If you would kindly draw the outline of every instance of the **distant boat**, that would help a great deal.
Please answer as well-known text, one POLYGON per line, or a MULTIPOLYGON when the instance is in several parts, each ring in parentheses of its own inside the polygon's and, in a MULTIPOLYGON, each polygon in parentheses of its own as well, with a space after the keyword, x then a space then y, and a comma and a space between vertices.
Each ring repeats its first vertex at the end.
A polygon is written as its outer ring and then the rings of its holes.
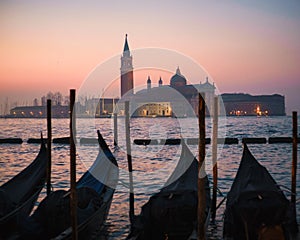
MULTIPOLYGON (((174 171, 168 180, 166 185, 158 193, 154 194, 142 208, 140 215, 135 217, 134 221, 131 227, 131 231, 127 239, 149 240, 164 239, 188 239, 195 231, 197 224, 197 211, 198 197, 197 193, 198 171, 198 162, 197 160, 190 151, 184 141, 182 141, 182 150, 180 158, 174 171), (181 176, 176 179, 176 177, 181 176)), ((210 216, 210 207, 211 203, 209 183, 206 175, 206 185, 205 189, 206 193, 206 223, 208 224, 210 216)))
MULTIPOLYGON (((107 218, 108 213, 112 200, 115 188, 118 181, 118 165, 115 158, 111 152, 99 131, 97 131, 100 148, 99 153, 95 161, 88 171, 81 177, 77 183, 78 207, 77 206, 78 224, 78 239, 92 239, 97 234, 107 218)), ((29 219, 25 222, 21 231, 21 239, 72 239, 72 230, 70 220, 70 192, 62 190, 54 191, 42 201, 37 209, 29 219)))
POLYGON ((27 217, 31 212, 38 198, 39 194, 44 186, 46 179, 47 153, 45 145, 43 140, 41 140, 41 144, 39 152, 36 158, 31 164, 18 174, 0 187, 0 239, 5 239, 10 237, 15 232, 23 218, 27 217))
POLYGON ((225 213, 223 235, 224 239, 236 240, 245 239, 249 240, 264 239, 290 239, 289 235, 296 223, 295 217, 292 216, 289 201, 265 167, 264 167, 258 163, 249 150, 246 144, 244 144, 243 156, 237 173, 231 188, 227 196, 227 200, 225 213))

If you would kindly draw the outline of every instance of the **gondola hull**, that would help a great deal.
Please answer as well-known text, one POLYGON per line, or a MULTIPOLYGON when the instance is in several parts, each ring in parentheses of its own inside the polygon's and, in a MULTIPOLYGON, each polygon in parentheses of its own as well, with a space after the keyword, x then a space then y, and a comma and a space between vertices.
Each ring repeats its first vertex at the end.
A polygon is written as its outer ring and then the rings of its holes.
POLYGON ((4 184, 0 188, 1 194, 0 201, 1 199, 0 234, 0 239, 5 239, 9 238, 17 232, 24 219, 28 217, 32 210, 45 183, 46 179, 46 167, 47 159, 46 148, 44 143, 42 143, 40 149, 39 153, 35 160, 26 168, 8 182, 4 184))
MULTIPOLYGON (((100 147, 98 155, 93 164, 76 183, 77 201, 77 233, 79 239, 94 239, 103 225, 107 217, 113 197, 114 191, 118 181, 118 167, 117 162, 100 133, 98 131, 98 138, 100 147)), ((20 235, 20 239, 72 239, 72 233, 70 213, 70 191, 58 190, 53 192, 48 196, 42 200, 35 212, 24 223, 20 235)))
MULTIPOLYGON (((77 231, 78 229, 78 239, 97 239, 103 227, 103 224, 106 220, 108 215, 114 192, 114 189, 107 187, 106 192, 107 192, 106 196, 102 196, 107 199, 106 200, 105 204, 102 204, 100 208, 96 211, 94 213, 78 226, 77 231)), ((63 240, 61 239, 67 240, 72 239, 72 230, 73 229, 69 228, 63 232, 53 239, 58 240, 63 240)))
POLYGON ((273 239, 271 235, 276 236, 274 239, 279 239, 285 240, 289 239, 288 222, 292 222, 289 213, 290 204, 286 197, 265 167, 259 164, 253 156, 245 144, 242 159, 238 171, 231 188, 227 196, 227 200, 225 212, 223 234, 223 239, 238 240, 245 239, 249 240, 266 239, 273 239), (267 238, 265 235, 269 234, 267 238))
POLYGON ((10 234, 14 234, 17 230, 20 225, 24 220, 31 212, 38 198, 40 191, 35 192, 29 199, 20 206, 2 218, 0 220, 0 234, 2 238, 8 238, 10 234))
MULTIPOLYGON (((136 217, 131 228, 131 231, 127 239, 131 240, 135 239, 142 240, 176 239, 188 239, 197 227, 197 219, 198 197, 197 193, 198 169, 198 162, 182 140, 182 152, 178 164, 173 173, 161 191, 153 195, 146 204, 142 207, 141 214, 136 217)), ((209 183, 206 175, 205 179, 206 205, 206 217, 209 218, 210 207, 211 203, 209 183)))

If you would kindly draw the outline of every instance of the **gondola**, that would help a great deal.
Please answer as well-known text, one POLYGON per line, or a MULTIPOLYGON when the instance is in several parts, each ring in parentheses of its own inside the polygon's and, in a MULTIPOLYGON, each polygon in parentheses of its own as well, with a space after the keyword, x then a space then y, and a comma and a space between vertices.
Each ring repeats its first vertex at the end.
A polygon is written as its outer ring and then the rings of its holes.
POLYGON ((23 218, 26 218, 31 212, 45 183, 46 179, 47 156, 47 152, 45 144, 42 138, 40 149, 38 154, 34 161, 27 167, 7 182, 3 184, 0 188, 0 239, 5 239, 10 237, 15 232, 23 218))
POLYGON ((289 239, 290 232, 295 226, 295 219, 291 213, 290 203, 280 188, 265 167, 259 164, 249 150, 246 144, 244 144, 243 153, 239 168, 230 190, 227 196, 226 206, 224 219, 223 234, 224 239, 239 240, 248 239, 246 240, 269 239, 289 239))
MULTIPOLYGON (((95 161, 88 171, 78 180, 76 184, 78 200, 77 210, 78 232, 78 239, 91 239, 96 238, 107 217, 112 200, 115 188, 118 181, 118 165, 115 158, 111 152, 99 131, 97 131, 100 148, 98 155, 95 161)), ((53 192, 42 201, 37 209, 33 214, 24 224, 21 233, 20 239, 72 239, 72 231, 70 219, 70 191, 58 190, 53 192)))
MULTIPOLYGON (((178 239, 195 239, 191 237, 195 233, 195 229, 197 225, 197 210, 198 198, 197 192, 198 170, 198 162, 182 139, 182 150, 180 158, 174 171, 162 189, 158 193, 154 194, 142 208, 140 216, 135 216, 131 228, 130 233, 127 238, 129 240, 137 239, 141 240, 178 239)), ((207 176, 205 178, 206 206, 206 223, 208 224, 209 221, 211 201, 209 183, 207 176)))

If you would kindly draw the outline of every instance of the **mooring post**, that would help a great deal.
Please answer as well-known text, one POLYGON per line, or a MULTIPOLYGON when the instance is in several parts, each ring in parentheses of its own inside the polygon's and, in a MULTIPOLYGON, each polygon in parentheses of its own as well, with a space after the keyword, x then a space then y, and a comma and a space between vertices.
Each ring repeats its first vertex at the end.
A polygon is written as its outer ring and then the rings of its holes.
POLYGON ((75 89, 71 89, 70 92, 70 202, 71 218, 72 234, 72 238, 73 240, 77 240, 78 239, 77 226, 77 202, 76 181, 76 151, 75 140, 75 109, 74 110, 75 102, 75 89))
POLYGON ((133 184, 132 165, 131 147, 130 132, 130 128, 129 109, 129 101, 125 101, 125 123, 126 141, 127 157, 128 163, 129 179, 130 197, 129 199, 130 203, 129 214, 130 222, 133 223, 134 213, 134 199, 133 184))
POLYGON ((118 121, 117 123, 118 119, 117 120, 118 116, 116 109, 113 114, 114 124, 114 146, 117 146, 118 144, 118 121))
POLYGON ((212 222, 215 222, 216 214, 217 193, 218 174, 217 157, 217 149, 218 141, 217 143, 218 135, 218 110, 219 100, 217 95, 214 99, 214 105, 213 122, 212 151, 212 155, 213 175, 213 184, 212 203, 212 207, 211 205, 212 213, 212 222))
POLYGON ((46 172, 47 180, 47 196, 49 196, 51 192, 51 152, 52 132, 51 113, 51 99, 47 99, 47 174, 46 172))
POLYGON ((206 204, 205 195, 206 197, 205 190, 205 102, 204 97, 205 99, 204 93, 199 93, 198 117, 199 123, 199 145, 198 149, 199 153, 198 176, 198 224, 197 228, 198 234, 198 240, 204 240, 206 239, 205 232, 205 212, 206 204))
POLYGON ((292 160, 292 183, 291 187, 292 193, 291 198, 291 202, 295 207, 296 201, 296 185, 297 167, 297 148, 298 132, 297 113, 295 110, 292 114, 293 120, 293 141, 292 160))

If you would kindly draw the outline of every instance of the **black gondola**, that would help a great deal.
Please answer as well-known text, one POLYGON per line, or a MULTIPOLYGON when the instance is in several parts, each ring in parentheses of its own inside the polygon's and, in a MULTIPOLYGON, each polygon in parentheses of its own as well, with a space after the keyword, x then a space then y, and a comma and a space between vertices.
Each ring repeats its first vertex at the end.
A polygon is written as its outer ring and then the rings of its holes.
MULTIPOLYGON (((182 150, 180 158, 174 171, 162 189, 150 198, 148 202, 142 207, 141 214, 135 217, 131 227, 131 231, 127 239, 133 240, 134 239, 154 240, 167 239, 188 239, 191 235, 195 234, 195 229, 197 225, 197 205, 198 201, 197 192, 198 170, 198 162, 182 139, 182 150)), ((207 176, 206 177, 206 219, 207 225, 209 221, 211 201, 209 183, 207 176)))
MULTIPOLYGON (((107 217, 113 197, 114 191, 118 181, 118 165, 115 158, 111 152, 99 131, 97 131, 100 148, 99 153, 95 161, 88 171, 80 178, 76 184, 78 200, 77 214, 78 222, 78 239, 93 239, 97 236, 107 217)), ((42 201, 37 209, 31 217, 24 223, 20 239, 72 239, 72 231, 70 219, 70 192, 62 190, 54 191, 42 201)))
POLYGON ((47 156, 47 152, 46 147, 43 140, 41 143, 40 149, 38 154, 34 161, 27 167, 14 177, 0 187, 0 239, 4 239, 8 238, 13 234, 14 234, 23 219, 27 217, 31 212, 45 183, 46 179, 47 156))
POLYGON ((224 219, 223 235, 224 239, 240 240, 275 239, 289 239, 290 231, 296 223, 291 210, 289 201, 265 167, 259 164, 249 150, 245 143, 242 157, 239 168, 231 188, 227 196, 227 200, 224 219))

